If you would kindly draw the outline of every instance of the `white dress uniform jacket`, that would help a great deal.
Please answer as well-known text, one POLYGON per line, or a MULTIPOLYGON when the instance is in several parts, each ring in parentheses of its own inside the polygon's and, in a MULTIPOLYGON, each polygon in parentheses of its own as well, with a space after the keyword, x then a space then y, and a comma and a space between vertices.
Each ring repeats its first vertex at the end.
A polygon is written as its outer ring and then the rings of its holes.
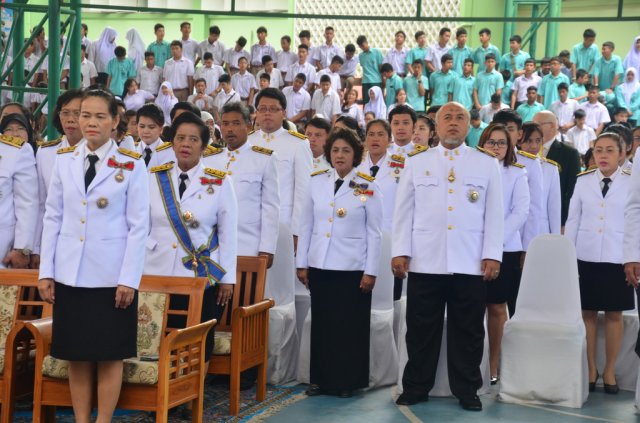
POLYGON ((522 165, 517 163, 506 167, 500 163, 504 196, 504 252, 516 252, 523 251, 522 242, 522 230, 529 214, 530 202, 529 188, 526 168, 522 165))
MULTIPOLYGON (((393 215, 395 204, 396 193, 405 162, 405 156, 397 155, 392 155, 387 152, 375 165, 379 166, 379 169, 375 177, 375 181, 381 192, 383 201, 383 212, 382 231, 386 233, 391 233, 393 215)), ((375 164, 371 160, 369 154, 367 153, 358 167, 358 171, 368 175, 371 173, 371 168, 375 164)))
POLYGON ((557 163, 545 158, 541 158, 542 171, 543 177, 543 215, 541 221, 541 231, 545 234, 561 234, 561 194, 559 168, 557 163))
POLYGON ((624 263, 640 262, 640 153, 636 152, 630 178, 630 184, 627 201, 625 206, 624 229, 624 263))
POLYGON ((631 186, 631 178, 629 172, 618 168, 610 178, 609 190, 603 199, 602 192, 602 187, 601 183, 604 175, 597 169, 584 172, 579 175, 570 203, 568 217, 565 226, 565 235, 576 245, 577 259, 597 263, 605 262, 622 264, 626 262, 623 252, 625 222, 623 218, 623 212, 631 186))
POLYGON ((145 150, 147 147, 151 148, 151 157, 147 169, 167 163, 171 161, 177 161, 173 149, 173 144, 170 142, 163 142, 160 138, 151 144, 149 146, 142 141, 137 144, 135 151, 142 155, 141 160, 144 164, 145 150))
POLYGON ((306 195, 312 170, 313 157, 307 140, 303 135, 280 128, 276 132, 268 134, 260 129, 249 136, 248 141, 253 145, 274 150, 278 154, 276 158, 280 192, 280 221, 284 224, 290 226, 294 235, 298 235, 303 202, 306 195))
POLYGON ((204 166, 227 171, 232 178, 238 206, 238 255, 249 256, 256 256, 260 252, 275 254, 278 235, 280 206, 278 179, 276 164, 276 154, 266 148, 254 146, 247 142, 234 151, 209 146, 203 156, 202 162, 204 166))
POLYGON ((413 141, 410 141, 409 143, 403 146, 398 146, 395 142, 391 143, 388 149, 389 154, 394 155, 400 155, 406 157, 407 155, 415 150, 415 145, 413 141))
POLYGON ((407 256, 411 258, 409 271, 430 274, 459 274, 481 275, 481 261, 486 258, 502 262, 504 236, 503 205, 503 189, 498 161, 490 155, 464 145, 450 151, 441 146, 418 152, 410 157, 397 191, 393 225, 392 257, 407 256), (455 177, 450 178, 452 169, 455 177))
POLYGON ((543 179, 541 159, 531 154, 522 151, 518 151, 517 162, 525 166, 527 173, 527 180, 529 189, 530 201, 528 218, 523 227, 521 233, 523 251, 527 251, 529 243, 542 232, 542 225, 541 221, 546 213, 543 212, 543 179))
POLYGON ((219 247, 211 252, 210 258, 221 266, 226 272, 220 283, 236 284, 237 238, 237 203, 232 180, 221 171, 221 178, 215 178, 206 173, 202 162, 188 172, 189 183, 181 199, 179 196, 179 175, 182 173, 178 166, 171 163, 150 169, 149 186, 151 225, 146 247, 146 259, 144 263, 144 274, 150 274, 180 276, 194 276, 194 271, 184 266, 182 259, 191 254, 184 250, 173 229, 164 207, 158 173, 168 171, 177 203, 186 222, 192 244, 196 248, 207 244, 213 229, 217 225, 219 243, 219 247), (213 193, 208 192, 210 184, 201 182, 201 178, 220 180, 220 185, 211 185, 213 193), (190 225, 194 220, 197 224, 190 225))
POLYGON ((307 268, 312 267, 327 270, 362 271, 368 275, 377 276, 379 266, 381 241, 382 201, 379 188, 370 176, 362 174, 353 169, 344 178, 344 182, 334 196, 334 189, 337 175, 335 170, 327 170, 314 173, 304 203, 296 262, 296 268, 307 268), (356 184, 366 184, 365 193, 358 194, 355 187, 349 186, 352 182, 356 184))
POLYGON ((9 251, 13 248, 33 250, 36 227, 36 223, 38 219, 38 192, 37 175, 33 150, 29 144, 18 138, 2 135, 0 139, 0 268, 4 268, 1 262, 9 251))
POLYGON ((314 158, 313 159, 313 172, 316 172, 321 170, 330 169, 332 168, 331 164, 328 162, 324 154, 323 154, 318 157, 314 158))
POLYGON ((69 286, 78 287, 113 287, 119 284, 137 289, 141 278, 149 223, 148 177, 144 164, 136 153, 120 148, 111 139, 109 149, 95 176, 85 193, 85 171, 86 141, 75 146, 59 150, 52 174, 47 197, 41 251, 40 278, 49 278, 69 286), (108 166, 108 158, 112 158, 118 163, 122 164, 131 162, 132 170, 123 170, 108 166), (121 183, 117 181, 116 177, 121 171, 124 178, 121 183))

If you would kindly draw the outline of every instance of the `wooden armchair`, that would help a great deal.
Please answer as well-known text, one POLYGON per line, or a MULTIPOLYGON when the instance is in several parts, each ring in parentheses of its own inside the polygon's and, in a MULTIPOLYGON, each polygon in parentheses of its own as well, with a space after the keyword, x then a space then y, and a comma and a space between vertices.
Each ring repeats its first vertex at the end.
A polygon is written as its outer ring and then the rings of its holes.
POLYGON ((225 374, 230 376, 230 402, 229 411, 230 415, 237 415, 239 411, 240 387, 240 374, 243 370, 258 366, 256 398, 259 402, 264 400, 266 393, 269 309, 273 307, 275 303, 272 299, 263 300, 264 295, 267 265, 267 258, 262 256, 256 257, 249 257, 239 256, 237 263, 237 278, 232 300, 226 306, 219 324, 216 330, 214 354, 210 360, 208 372, 214 374, 225 374))
MULTIPOLYGON (((156 411, 156 422, 168 422, 168 409, 191 401, 193 409, 193 421, 202 422, 205 357, 202 353, 207 332, 216 324, 215 320, 200 324, 203 293, 207 282, 205 278, 187 278, 144 275, 140 285, 138 301, 138 357, 124 360, 123 384, 117 408, 156 411), (186 318, 186 329, 170 328, 167 323, 170 316, 181 316, 182 321, 186 318), (176 295, 188 296, 188 310, 180 310, 172 307, 176 295)), ((25 328, 33 335, 36 345, 36 374, 35 378, 33 422, 55 421, 55 406, 72 406, 68 382, 68 362, 49 356, 51 341, 51 317, 26 323, 25 328)))
POLYGON ((38 277, 38 272, 33 270, 1 269, 0 274, 0 400, 2 405, 1 416, 1 423, 7 423, 12 422, 15 400, 30 395, 33 391, 34 366, 35 346, 30 335, 24 328, 23 321, 41 318, 45 304, 40 300, 37 289, 38 277))

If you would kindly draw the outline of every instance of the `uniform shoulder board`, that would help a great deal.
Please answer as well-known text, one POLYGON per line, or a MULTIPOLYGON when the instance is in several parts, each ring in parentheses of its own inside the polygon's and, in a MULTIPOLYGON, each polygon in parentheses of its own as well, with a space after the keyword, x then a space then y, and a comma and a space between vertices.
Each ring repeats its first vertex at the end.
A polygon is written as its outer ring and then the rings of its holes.
POLYGON ((213 176, 220 179, 224 179, 227 173, 227 172, 215 169, 209 168, 205 168, 204 171, 207 175, 212 176, 213 176))
POLYGON ((405 157, 401 155, 397 154, 393 154, 390 159, 396 162, 403 163, 405 162, 405 157))
POLYGON ((25 142, 25 141, 20 138, 7 135, 0 135, 0 142, 17 148, 21 148, 25 142))
POLYGON ((370 182, 373 182, 375 179, 375 177, 371 176, 361 172, 357 172, 357 176, 370 182))
POLYGON ((548 159, 544 157, 541 157, 541 159, 545 162, 547 162, 554 165, 555 166, 559 168, 557 169, 561 169, 561 168, 560 164, 555 161, 548 159))
POLYGON ((578 174, 577 176, 579 177, 585 175, 590 174, 596 171, 598 169, 596 168, 592 168, 594 169, 589 169, 585 171, 578 174))
POLYGON ((519 168, 523 169, 527 167, 526 166, 519 163, 512 163, 511 165, 516 167, 519 168))
POLYGON ((518 154, 525 157, 532 159, 536 159, 538 157, 530 153, 520 150, 518 150, 517 153, 518 154))
POLYGON ((121 147, 118 150, 119 153, 137 160, 141 158, 142 156, 142 154, 138 153, 135 152, 121 147))
POLYGON ((254 151, 263 154, 271 156, 273 152, 273 150, 262 147, 257 146, 253 146, 252 149, 254 151))
POLYGON ((312 173, 311 174, 312 177, 315 176, 327 173, 328 171, 329 173, 329 169, 325 169, 317 171, 316 171, 312 173))
MULTIPOLYGON (((203 157, 207 157, 219 154, 223 152, 223 149, 221 148, 217 148, 213 146, 209 145, 206 149, 203 154, 203 157)), ((159 150, 158 148, 157 151, 159 150)))
POLYGON ((77 146, 71 146, 69 147, 61 148, 57 150, 57 154, 62 154, 69 153, 75 151, 76 147, 77 146))
POLYGON ((412 157, 420 153, 427 151, 430 148, 424 146, 416 145, 414 150, 408 153, 407 155, 408 157, 412 157))
POLYGON ((300 139, 305 140, 308 138, 305 135, 295 131, 289 130, 288 133, 300 139))
POLYGON ((253 130, 249 132, 248 135, 251 135, 257 131, 255 130, 253 130))
POLYGON ((156 148, 156 151, 161 151, 172 147, 172 142, 164 142, 156 148))
POLYGON ((631 174, 631 169, 623 169, 621 173, 625 175, 626 175, 630 176, 631 174))
POLYGON ((496 154, 485 149, 481 147, 476 147, 476 148, 478 151, 490 156, 494 158, 498 157, 497 156, 496 154))
POLYGON ((51 147, 59 145, 62 141, 62 136, 54 140, 46 142, 42 141, 43 142, 38 142, 38 146, 41 148, 44 148, 51 147))
POLYGON ((152 167, 149 170, 150 173, 155 173, 169 170, 173 168, 174 163, 175 162, 171 161, 164 164, 152 167))

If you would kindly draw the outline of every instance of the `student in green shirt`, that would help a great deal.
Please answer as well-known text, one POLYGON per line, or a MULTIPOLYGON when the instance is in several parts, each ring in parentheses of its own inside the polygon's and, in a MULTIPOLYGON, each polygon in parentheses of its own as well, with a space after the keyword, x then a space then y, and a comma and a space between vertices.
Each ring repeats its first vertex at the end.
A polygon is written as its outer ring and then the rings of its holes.
MULTIPOLYGON (((482 28, 479 32, 479 39, 481 43, 481 46, 477 47, 473 54, 474 62, 478 64, 478 68, 477 73, 479 75, 481 71, 485 71, 485 61, 486 55, 490 53, 494 55, 496 61, 501 57, 501 53, 499 49, 494 45, 490 43, 491 37, 491 30, 488 28, 482 28)), ((498 63, 493 67, 497 67, 498 63)))
POLYGON ((577 44, 573 47, 570 59, 572 63, 572 72, 574 76, 574 80, 577 76, 577 70, 582 69, 586 70, 588 74, 593 74, 593 67, 596 60, 601 56, 596 45, 595 46, 596 33, 594 30, 589 28, 583 32, 583 42, 577 44))
POLYGON ((379 49, 374 49, 370 48, 367 39, 364 35, 357 36, 357 44, 363 52, 359 54, 359 62, 363 71, 362 80, 363 101, 366 105, 369 101, 369 90, 374 86, 382 87, 382 80, 380 72, 380 68, 384 60, 383 56, 379 49))
POLYGON ((159 67, 163 68, 165 61, 171 57, 171 52, 170 47, 168 43, 164 41, 165 33, 165 26, 159 23, 154 26, 154 32, 157 39, 147 47, 147 51, 151 51, 154 52, 156 64, 159 67))
POLYGON ((582 69, 578 69, 576 73, 576 77, 575 82, 570 85, 569 90, 569 98, 573 99, 581 103, 585 102, 588 96, 586 86, 589 80, 589 75, 586 70, 582 69))
POLYGON ((381 64, 381 71, 383 78, 385 86, 385 103, 388 107, 396 103, 396 95, 399 90, 403 89, 403 81, 395 72, 392 65, 388 63, 381 64))
POLYGON ((468 35, 466 28, 459 28, 456 32, 456 46, 449 50, 449 54, 451 54, 453 58, 453 66, 452 70, 457 73, 455 74, 461 75, 464 73, 463 69, 467 59, 472 59, 473 53, 470 47, 466 46, 468 35))
POLYGON ((602 43, 602 56, 595 61, 593 73, 594 84, 599 86, 602 90, 606 91, 606 94, 611 94, 622 77, 624 71, 621 58, 613 53, 615 49, 615 44, 610 41, 602 43))
POLYGON ((504 84, 503 76, 499 72, 495 70, 496 56, 492 53, 487 53, 485 56, 485 65, 483 71, 478 71, 474 84, 474 90, 473 95, 475 108, 479 110, 484 105, 489 103, 493 94, 497 94, 501 95, 504 84))
POLYGON ((535 86, 531 86, 527 88, 527 102, 520 105, 515 111, 521 116, 523 122, 532 121, 535 114, 540 111, 545 110, 544 106, 540 103, 536 101, 537 97, 538 90, 535 86))
POLYGON ((473 106, 473 87, 475 79, 473 75, 473 68, 474 64, 473 59, 467 57, 464 61, 463 72, 459 77, 454 80, 450 90, 449 100, 458 102, 470 111, 473 106))
MULTIPOLYGON (((511 74, 510 80, 512 81, 516 78, 524 74, 524 69, 525 61, 531 57, 528 53, 521 50, 522 38, 518 35, 513 35, 510 39, 510 52, 503 55, 498 66, 502 70, 509 70, 511 74)), ((510 104, 507 100, 505 103, 510 104)))
POLYGON ((427 77, 422 74, 422 62, 417 58, 412 64, 412 71, 404 80, 404 88, 407 95, 407 101, 413 108, 416 112, 425 111, 425 100, 429 85, 427 77))
POLYGON ((441 69, 431 74, 429 81, 430 88, 431 106, 440 106, 446 104, 449 100, 449 93, 451 90, 452 85, 457 76, 452 70, 453 64, 453 58, 449 53, 442 55, 441 62, 441 69))
POLYGON ((466 142, 468 146, 473 148, 477 147, 481 135, 484 130, 488 125, 487 123, 483 122, 480 118, 478 110, 474 109, 470 111, 470 120, 469 131, 466 138, 466 142))
POLYGON ((121 46, 116 47, 114 52, 116 57, 113 58, 108 62, 106 72, 108 74, 107 83, 108 89, 115 95, 124 97, 124 87, 125 81, 129 78, 135 78, 137 74, 134 62, 130 59, 126 57, 126 49, 121 46))
POLYGON ((539 86, 539 92, 540 102, 544 105, 546 109, 549 109, 552 103, 559 100, 558 85, 565 82, 568 86, 570 82, 568 77, 561 72, 561 61, 559 57, 553 57, 551 60, 551 72, 542 79, 539 86))
POLYGON ((424 76, 428 76, 427 73, 427 69, 425 59, 426 58, 428 49, 426 45, 426 35, 424 31, 417 31, 415 34, 415 39, 418 45, 410 50, 406 56, 405 62, 407 66, 407 74, 412 73, 411 69, 412 65, 415 60, 420 60, 422 65, 422 71, 424 76))

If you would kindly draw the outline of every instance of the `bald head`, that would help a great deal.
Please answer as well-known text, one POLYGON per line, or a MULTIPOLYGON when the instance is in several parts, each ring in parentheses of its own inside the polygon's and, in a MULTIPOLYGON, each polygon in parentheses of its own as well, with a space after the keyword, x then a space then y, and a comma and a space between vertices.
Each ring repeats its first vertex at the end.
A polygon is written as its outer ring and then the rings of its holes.
POLYGON ((455 102, 449 102, 442 106, 438 111, 436 115, 436 130, 439 138, 442 144, 445 148, 455 148, 463 143, 467 135, 470 121, 470 115, 468 111, 462 104, 455 102))
POLYGON ((543 144, 555 138, 557 134, 558 130, 558 122, 556 116, 552 112, 544 110, 539 112, 534 116, 533 121, 541 127, 543 135, 543 144))

